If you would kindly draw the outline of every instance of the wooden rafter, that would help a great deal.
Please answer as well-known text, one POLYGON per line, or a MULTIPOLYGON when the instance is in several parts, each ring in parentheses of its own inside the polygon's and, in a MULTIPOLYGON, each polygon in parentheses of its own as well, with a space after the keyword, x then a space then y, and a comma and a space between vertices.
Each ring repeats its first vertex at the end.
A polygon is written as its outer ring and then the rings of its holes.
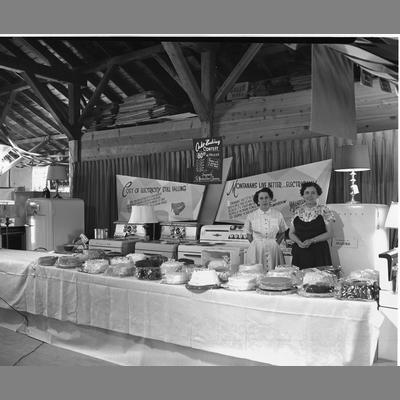
POLYGON ((71 71, 67 69, 63 69, 61 70, 57 67, 51 67, 31 61, 26 60, 22 60, 18 57, 14 57, 3 54, 0 54, 0 68, 17 72, 26 72, 28 71, 40 77, 45 78, 50 80, 54 80, 64 82, 71 82, 75 80, 75 74, 71 71))
POLYGON ((19 104, 28 110, 37 117, 48 125, 52 127, 54 129, 60 132, 62 132, 60 128, 53 120, 49 118, 36 108, 30 104, 26 101, 21 100, 20 96, 17 101, 19 104))
POLYGON ((144 62, 139 60, 140 61, 135 61, 135 65, 156 84, 156 87, 158 87, 165 93, 167 93, 170 98, 174 98, 175 97, 174 93, 170 90, 168 88, 157 76, 144 62))
POLYGON ((38 56, 50 65, 53 66, 61 67, 61 68, 65 67, 61 60, 59 59, 52 53, 43 45, 37 39, 18 37, 14 39, 21 43, 28 48, 38 56))
POLYGON ((103 70, 111 65, 122 65, 132 61, 138 60, 142 60, 148 58, 152 58, 155 54, 163 52, 163 46, 159 45, 156 45, 145 49, 137 50, 118 56, 116 56, 94 63, 90 64, 86 66, 75 69, 78 74, 88 74, 96 71, 103 70))
POLYGON ((0 90, 0 96, 10 95, 8 94, 12 91, 23 91, 30 88, 30 86, 25 83, 27 82, 21 81, 20 83, 12 84, 5 86, 1 87, 0 90))
POLYGON ((209 112, 206 101, 200 90, 193 74, 185 59, 181 49, 177 43, 171 42, 162 42, 163 47, 169 56, 175 68, 181 82, 193 105, 196 112, 199 116, 200 120, 205 121, 209 120, 209 112))
MULTIPOLYGON (((78 68, 84 61, 77 56, 70 48, 62 43, 53 40, 51 41, 46 41, 46 44, 50 47, 74 68, 78 68)), ((101 80, 95 73, 90 74, 85 77, 81 73, 77 71, 76 73, 77 81, 81 81, 86 80, 91 83, 94 87, 98 86, 101 80)), ((116 102, 121 102, 121 97, 117 94, 110 88, 106 87, 104 91, 104 95, 108 97, 111 101, 116 102)))
POLYGON ((57 103, 58 99, 51 93, 49 89, 38 80, 33 73, 29 72, 23 73, 23 77, 30 86, 35 93, 40 99, 50 113, 56 121, 62 130, 67 136, 70 140, 74 139, 72 132, 72 128, 68 122, 67 119, 66 111, 63 111, 59 104, 57 103))
POLYGON ((10 94, 8 99, 6 103, 3 108, 2 112, 0 116, 0 122, 1 124, 4 123, 5 119, 7 116, 9 112, 16 97, 17 93, 16 91, 12 91, 10 94))
POLYGON ((94 106, 95 106, 109 81, 116 68, 116 65, 111 65, 104 74, 100 82, 96 88, 93 94, 82 113, 79 119, 79 124, 82 126, 84 120, 92 110, 94 106))
POLYGON ((172 66, 171 66, 163 59, 161 55, 157 54, 153 56, 154 60, 158 62, 158 64, 175 80, 184 90, 184 88, 177 74, 174 70, 172 66))
POLYGON ((237 81, 237 80, 248 65, 252 60, 263 45, 263 43, 252 43, 228 77, 216 93, 214 101, 216 103, 222 101, 232 88, 237 81))

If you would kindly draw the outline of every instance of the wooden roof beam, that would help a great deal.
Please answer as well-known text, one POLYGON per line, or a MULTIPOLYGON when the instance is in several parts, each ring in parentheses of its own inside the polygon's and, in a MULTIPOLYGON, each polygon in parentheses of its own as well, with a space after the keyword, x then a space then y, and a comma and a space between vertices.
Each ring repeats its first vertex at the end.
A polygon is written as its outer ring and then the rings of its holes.
POLYGON ((6 103, 3 108, 2 112, 0 116, 0 123, 3 124, 9 112, 16 97, 17 93, 16 91, 12 91, 10 94, 8 99, 6 103))
POLYGON ((200 90, 193 74, 183 54, 179 44, 172 42, 162 42, 163 47, 169 56, 173 64, 181 82, 193 105, 195 110, 201 121, 207 121, 210 119, 209 112, 206 101, 200 90))
POLYGON ((148 58, 152 58, 156 53, 161 53, 165 50, 162 45, 156 45, 154 46, 139 50, 136 50, 119 56, 115 56, 99 62, 89 64, 83 67, 75 68, 74 71, 79 74, 87 74, 108 68, 111 65, 122 65, 132 61, 141 60, 148 58))
POLYGON ((46 108, 56 121, 57 123, 70 140, 74 140, 75 139, 72 133, 72 128, 67 120, 66 110, 62 109, 61 105, 57 104, 58 98, 55 97, 48 88, 39 81, 33 73, 29 72, 24 72, 23 77, 30 86, 35 93, 40 99, 46 108))
POLYGON ((158 63, 171 77, 184 89, 184 88, 177 74, 174 70, 172 66, 171 66, 163 59, 161 55, 157 54, 153 57, 158 63))
POLYGON ((112 75, 116 69, 118 67, 115 65, 111 65, 104 74, 100 82, 96 88, 93 94, 82 113, 79 119, 78 123, 81 127, 82 126, 85 119, 93 109, 94 105, 95 106, 108 83, 109 82, 112 75))
POLYGON ((40 77, 50 80, 65 82, 72 82, 76 80, 76 76, 75 73, 68 69, 61 69, 57 67, 51 67, 41 64, 34 62, 35 61, 22 60, 18 57, 14 57, 3 54, 0 54, 0 68, 12 71, 19 72, 26 72, 28 71, 40 77))
POLYGON ((252 43, 228 77, 218 90, 215 96, 214 102, 217 103, 223 100, 225 97, 233 87, 237 80, 248 65, 253 59, 257 53, 263 45, 263 43, 252 43))

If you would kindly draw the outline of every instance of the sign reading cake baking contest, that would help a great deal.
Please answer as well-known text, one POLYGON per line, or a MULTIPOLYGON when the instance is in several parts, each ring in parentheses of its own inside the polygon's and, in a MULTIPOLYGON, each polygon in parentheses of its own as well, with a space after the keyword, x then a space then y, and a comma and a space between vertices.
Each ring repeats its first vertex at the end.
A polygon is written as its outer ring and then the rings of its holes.
POLYGON ((326 204, 327 194, 329 186, 332 166, 332 160, 327 160, 319 162, 312 163, 290 168, 228 181, 226 183, 216 218, 217 222, 236 222, 243 223, 249 213, 257 209, 257 205, 253 201, 253 196, 256 191, 265 187, 269 188, 273 191, 274 197, 272 204, 273 207, 281 212, 287 224, 289 225, 295 209, 304 202, 300 194, 300 190, 302 182, 311 181, 318 183, 322 189, 322 193, 318 200, 319 204, 326 204))
POLYGON ((131 207, 134 205, 152 205, 159 222, 176 221, 192 221, 197 219, 199 212, 205 188, 205 185, 197 185, 179 182, 167 181, 120 175, 116 175, 117 198, 118 208, 118 220, 123 221, 128 221, 131 213, 131 207))
POLYGON ((193 139, 194 159, 193 182, 196 183, 222 183, 222 164, 223 160, 222 149, 222 137, 214 137, 212 138, 205 138, 193 139))

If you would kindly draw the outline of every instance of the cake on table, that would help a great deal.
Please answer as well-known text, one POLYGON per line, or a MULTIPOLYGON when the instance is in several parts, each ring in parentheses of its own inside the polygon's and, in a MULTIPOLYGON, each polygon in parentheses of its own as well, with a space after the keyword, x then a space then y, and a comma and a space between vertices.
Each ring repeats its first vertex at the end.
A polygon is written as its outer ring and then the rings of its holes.
POLYGON ((38 262, 39 265, 42 266, 54 266, 58 259, 58 257, 56 256, 42 256, 44 257, 39 257, 38 262))
POLYGON ((170 259, 170 260, 163 262, 160 267, 162 276, 164 277, 168 272, 176 272, 180 270, 181 270, 184 265, 184 263, 183 262, 175 261, 174 259, 170 259))
POLYGON ((219 285, 220 283, 218 276, 216 271, 212 269, 206 269, 202 270, 194 270, 191 277, 190 281, 187 283, 191 286, 206 286, 219 285))
POLYGON ((246 273, 261 274, 264 272, 263 265, 261 264, 241 264, 243 265, 239 265, 238 270, 239 273, 246 273))
POLYGON ((130 257, 117 256, 119 257, 114 257, 110 259, 110 264, 104 272, 104 275, 109 276, 116 276, 121 277, 134 275, 135 267, 133 262, 130 257))
POLYGON ((267 276, 259 280, 258 287, 260 290, 269 291, 283 291, 292 290, 294 286, 293 283, 292 279, 285 277, 283 277, 267 276))
POLYGON ((161 259, 152 257, 142 260, 137 261, 135 267, 136 265, 136 278, 143 280, 161 280, 161 271, 160 266, 162 263, 161 259))
POLYGON ((84 262, 83 267, 83 272, 94 274, 99 274, 104 272, 107 268, 110 262, 106 259, 92 259, 84 262))
POLYGON ((62 268, 66 268, 64 269, 71 268, 77 268, 82 266, 82 261, 79 257, 75 256, 61 256, 58 258, 57 267, 62 268))
POLYGON ((255 274, 243 273, 238 273, 234 275, 233 275, 228 278, 228 281, 225 287, 232 290, 245 291, 253 290, 256 286, 257 278, 255 274))
POLYGON ((143 260, 147 258, 147 256, 142 253, 130 253, 125 256, 131 259, 130 260, 133 262, 134 266, 138 260, 139 261, 143 260))
POLYGON ((188 282, 189 278, 189 276, 187 272, 183 271, 170 271, 165 274, 164 280, 165 278, 165 283, 170 284, 183 284, 188 282))
POLYGON ((309 268, 311 269, 302 270, 303 276, 302 283, 299 287, 299 294, 304 296, 311 297, 326 297, 333 296, 334 287, 337 281, 336 275, 326 271, 321 271, 317 268, 309 268))

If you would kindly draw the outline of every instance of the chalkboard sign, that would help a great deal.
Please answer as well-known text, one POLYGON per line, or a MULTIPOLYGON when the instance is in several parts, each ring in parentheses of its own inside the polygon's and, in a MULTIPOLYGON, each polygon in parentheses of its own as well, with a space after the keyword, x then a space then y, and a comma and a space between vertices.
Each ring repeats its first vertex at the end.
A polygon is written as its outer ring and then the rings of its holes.
POLYGON ((214 137, 212 138, 207 138, 193 139, 194 155, 193 183, 203 184, 208 183, 222 183, 222 163, 223 159, 222 154, 222 137, 214 137))

